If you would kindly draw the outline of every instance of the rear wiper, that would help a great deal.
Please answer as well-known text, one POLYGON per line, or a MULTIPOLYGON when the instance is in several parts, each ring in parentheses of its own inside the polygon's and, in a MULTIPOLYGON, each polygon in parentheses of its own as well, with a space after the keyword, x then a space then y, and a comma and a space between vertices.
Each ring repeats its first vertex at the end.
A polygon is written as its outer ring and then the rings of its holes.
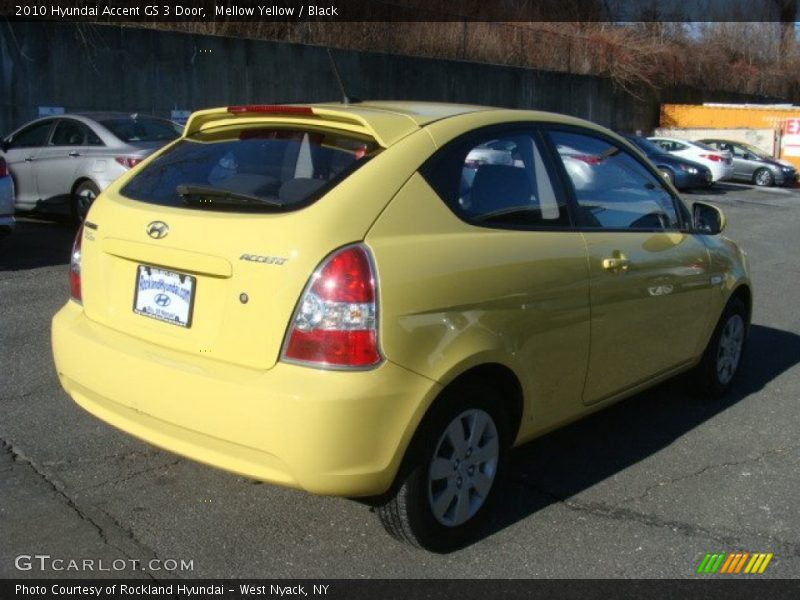
POLYGON ((206 206, 210 208, 219 207, 246 207, 265 206, 283 207, 280 202, 259 196, 208 186, 184 185, 177 185, 176 192, 188 206, 206 206))

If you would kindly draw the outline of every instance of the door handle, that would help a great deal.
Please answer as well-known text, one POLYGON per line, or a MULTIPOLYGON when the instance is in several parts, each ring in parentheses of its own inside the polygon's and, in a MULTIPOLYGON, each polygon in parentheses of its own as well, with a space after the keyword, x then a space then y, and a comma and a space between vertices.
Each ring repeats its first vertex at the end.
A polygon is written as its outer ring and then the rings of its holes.
POLYGON ((31 156, 29 156, 24 159, 25 162, 31 162, 33 161, 33 157, 31 156))
POLYGON ((631 262, 623 255, 620 252, 618 255, 603 259, 602 263, 603 269, 614 272, 627 272, 631 262))
POLYGON ((80 155, 80 153, 76 151, 73 151, 69 152, 68 156, 73 157, 79 157, 80 155))

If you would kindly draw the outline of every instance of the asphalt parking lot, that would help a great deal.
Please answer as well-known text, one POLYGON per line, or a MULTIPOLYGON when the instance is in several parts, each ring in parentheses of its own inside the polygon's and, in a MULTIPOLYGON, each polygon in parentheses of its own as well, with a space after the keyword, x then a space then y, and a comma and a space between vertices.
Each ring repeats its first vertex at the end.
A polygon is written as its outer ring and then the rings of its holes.
POLYGON ((0 411, 0 531, 0 577, 71 576, 317 578, 699 577, 694 572, 706 552, 770 552, 775 554, 763 577, 800 576, 800 303, 800 191, 724 184, 706 194, 686 194, 688 200, 702 199, 721 205, 729 220, 728 233, 749 252, 755 289, 755 304, 749 348, 734 392, 718 404, 689 398, 680 380, 667 383, 515 451, 491 530, 474 545, 446 556, 409 549, 390 540, 366 506, 346 499, 317 497, 244 479, 159 451, 105 425, 76 407, 59 386, 50 353, 50 319, 68 297, 67 264, 74 227, 44 220, 23 219, 14 235, 0 244, 0 411), (36 554, 69 560, 140 561, 111 572, 17 570, 15 557, 36 554), (192 569, 167 572, 147 563, 152 559, 192 561, 192 569))

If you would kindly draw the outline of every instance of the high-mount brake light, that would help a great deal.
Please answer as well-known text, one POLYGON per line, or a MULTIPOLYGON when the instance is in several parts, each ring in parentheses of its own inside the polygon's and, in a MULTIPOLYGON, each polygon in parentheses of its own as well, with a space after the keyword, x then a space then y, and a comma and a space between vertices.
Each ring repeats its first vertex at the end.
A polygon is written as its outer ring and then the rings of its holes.
POLYGON ((78 302, 82 302, 81 277, 81 250, 84 227, 81 225, 78 230, 73 243, 70 259, 69 277, 70 295, 72 299, 78 302))
POLYGON ((375 275, 369 251, 365 246, 358 244, 342 248, 324 260, 309 281, 291 322, 282 356, 285 360, 314 366, 340 368, 366 368, 374 366, 381 362, 377 333, 377 300, 375 275))
POLYGON ((293 114, 309 115, 314 114, 312 108, 303 106, 275 105, 239 105, 227 107, 227 112, 232 114, 253 113, 293 114))

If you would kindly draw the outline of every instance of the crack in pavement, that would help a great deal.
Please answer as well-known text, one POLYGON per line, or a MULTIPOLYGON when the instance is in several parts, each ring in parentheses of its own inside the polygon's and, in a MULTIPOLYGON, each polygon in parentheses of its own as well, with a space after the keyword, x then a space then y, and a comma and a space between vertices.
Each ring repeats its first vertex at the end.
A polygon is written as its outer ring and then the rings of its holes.
POLYGON ((104 455, 95 455, 87 457, 78 457, 65 460, 42 461, 41 466, 54 467, 68 466, 89 463, 94 463, 111 461, 122 462, 128 460, 158 456, 164 452, 154 449, 152 450, 135 450, 124 452, 113 453, 104 455))
POLYGON ((641 494, 625 498, 614 504, 614 506, 620 506, 627 503, 642 500, 650 494, 653 490, 697 477, 709 471, 717 469, 737 466, 749 463, 758 462, 762 461, 768 457, 782 455, 800 449, 800 445, 784 448, 779 448, 767 450, 755 456, 750 457, 737 461, 708 465, 694 472, 672 478, 647 486, 641 494))
MULTIPOLYGON (((0 448, 9 455, 14 463, 28 466, 57 496, 61 498, 72 511, 95 530, 103 543, 119 552, 129 560, 138 560, 109 539, 106 529, 83 508, 77 505, 74 499, 65 492, 62 485, 46 473, 31 459, 25 455, 5 439, 0 439, 0 448)), ((155 559, 159 559, 158 555, 135 537, 131 529, 127 528, 108 512, 94 505, 94 508, 107 517, 115 527, 125 534, 134 544, 155 559)), ((159 581, 149 570, 142 569, 143 573, 150 579, 154 581, 159 581)))
POLYGON ((26 392, 5 396, 0 396, 0 402, 15 400, 25 399, 29 397, 46 391, 53 390, 58 388, 57 382, 51 382, 47 384, 26 392))
POLYGON ((710 529, 689 523, 662 518, 655 515, 600 502, 585 502, 562 497, 527 481, 519 479, 510 479, 511 482, 551 499, 553 503, 561 505, 569 510, 606 518, 616 521, 633 522, 644 526, 667 529, 686 537, 706 537, 729 547, 740 548, 746 546, 741 541, 743 537, 752 536, 764 539, 773 552, 800 559, 800 543, 786 541, 763 532, 741 531, 736 535, 710 529))
POLYGON ((144 474, 174 466, 182 462, 182 458, 176 458, 165 462, 163 462, 153 466, 146 467, 140 470, 131 473, 119 479, 110 479, 97 484, 82 488, 81 491, 85 492, 113 484, 119 484, 124 483, 144 474))

